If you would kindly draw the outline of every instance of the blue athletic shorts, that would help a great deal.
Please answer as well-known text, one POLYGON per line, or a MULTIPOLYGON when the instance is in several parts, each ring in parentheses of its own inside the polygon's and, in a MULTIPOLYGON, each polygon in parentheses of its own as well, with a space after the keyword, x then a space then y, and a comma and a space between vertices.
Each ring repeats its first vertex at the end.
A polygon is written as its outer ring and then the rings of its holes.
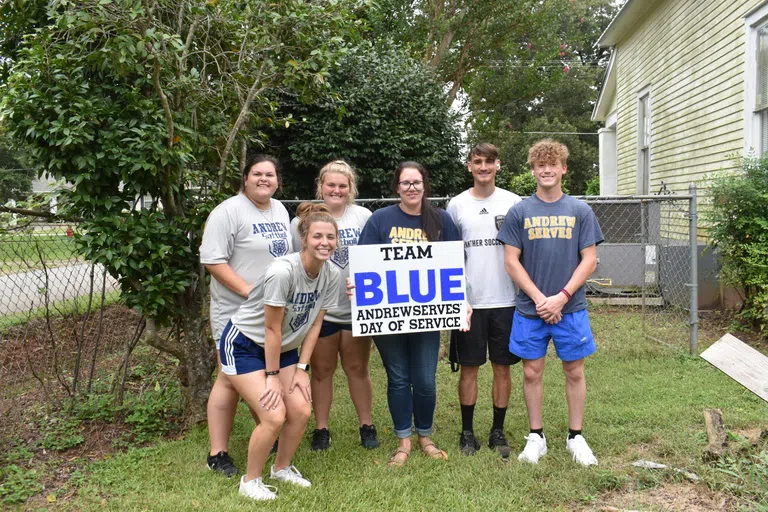
POLYGON ((337 323, 324 320, 322 322, 321 329, 319 334, 319 338, 330 336, 341 330, 345 330, 352 331, 352 325, 350 324, 337 323))
MULTIPOLYGON (((256 371, 265 370, 266 366, 264 349, 240 332, 230 321, 223 331, 219 349, 223 373, 230 375, 240 375, 256 371)), ((298 349, 293 349, 280 354, 280 362, 279 367, 283 368, 298 363, 299 358, 298 349)))
POLYGON ((563 315, 559 323, 552 325, 546 323, 538 317, 534 318, 526 317, 515 311, 509 346, 509 351, 523 359, 533 360, 543 358, 546 354, 550 339, 553 340, 557 355, 560 360, 567 362, 579 360, 594 353, 596 348, 586 309, 563 315))

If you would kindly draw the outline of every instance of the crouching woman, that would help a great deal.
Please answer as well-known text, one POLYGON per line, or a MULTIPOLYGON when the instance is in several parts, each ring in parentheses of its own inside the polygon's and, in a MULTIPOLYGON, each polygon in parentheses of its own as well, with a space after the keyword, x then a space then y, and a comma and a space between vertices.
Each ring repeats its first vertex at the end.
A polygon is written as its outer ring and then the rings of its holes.
POLYGON ((255 500, 272 500, 277 497, 275 488, 263 482, 262 471, 272 446, 279 434, 280 440, 275 462, 268 475, 272 480, 307 487, 312 484, 290 462, 303 437, 311 410, 311 390, 308 372, 310 359, 317 340, 325 312, 335 307, 338 299, 339 272, 329 261, 337 243, 338 228, 326 206, 303 203, 297 212, 300 218, 298 227, 302 244, 301 251, 277 259, 269 265, 222 333, 220 348, 222 371, 228 375, 235 389, 258 416, 259 422, 250 438, 246 473, 240 480, 240 493, 255 500))

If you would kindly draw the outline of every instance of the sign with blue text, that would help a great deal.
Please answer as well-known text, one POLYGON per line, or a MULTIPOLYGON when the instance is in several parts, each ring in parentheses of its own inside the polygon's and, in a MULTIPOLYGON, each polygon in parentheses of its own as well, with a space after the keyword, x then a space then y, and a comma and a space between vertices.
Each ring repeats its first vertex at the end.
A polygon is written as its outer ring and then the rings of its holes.
POLYGON ((349 247, 350 267, 350 278, 355 287, 352 303, 352 318, 353 336, 390 334, 466 328, 466 285, 463 241, 428 243, 376 245, 357 245, 349 247))

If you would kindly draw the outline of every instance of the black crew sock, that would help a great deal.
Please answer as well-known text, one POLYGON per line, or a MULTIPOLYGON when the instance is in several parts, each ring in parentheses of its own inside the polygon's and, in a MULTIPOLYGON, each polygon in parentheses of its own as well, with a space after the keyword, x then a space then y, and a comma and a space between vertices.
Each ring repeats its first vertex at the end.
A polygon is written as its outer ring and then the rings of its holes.
POLYGON ((538 428, 540 429, 530 429, 530 433, 539 435, 542 438, 544 438, 543 432, 543 428, 538 428))
POLYGON ((461 405, 462 427, 463 431, 473 431, 473 419, 474 415, 475 403, 470 405, 461 405))
POLYGON ((581 429, 577 430, 571 429, 569 427, 569 430, 568 439, 572 439, 576 437, 574 436, 581 435, 581 429))
POLYGON ((499 407, 493 406, 493 420, 492 429, 503 429, 507 407, 499 407))

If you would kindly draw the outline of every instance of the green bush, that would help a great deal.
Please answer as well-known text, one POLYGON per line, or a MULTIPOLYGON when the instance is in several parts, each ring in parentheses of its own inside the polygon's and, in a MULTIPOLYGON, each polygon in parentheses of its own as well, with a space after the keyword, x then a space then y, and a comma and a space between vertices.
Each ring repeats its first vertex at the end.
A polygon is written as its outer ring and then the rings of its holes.
POLYGON ((717 176, 709 184, 711 196, 711 207, 706 216, 711 225, 710 234, 710 243, 717 251, 721 265, 721 278, 724 283, 744 291, 744 302, 738 316, 747 326, 765 334, 768 324, 768 214, 768 157, 762 159, 744 158, 741 172, 717 176))

